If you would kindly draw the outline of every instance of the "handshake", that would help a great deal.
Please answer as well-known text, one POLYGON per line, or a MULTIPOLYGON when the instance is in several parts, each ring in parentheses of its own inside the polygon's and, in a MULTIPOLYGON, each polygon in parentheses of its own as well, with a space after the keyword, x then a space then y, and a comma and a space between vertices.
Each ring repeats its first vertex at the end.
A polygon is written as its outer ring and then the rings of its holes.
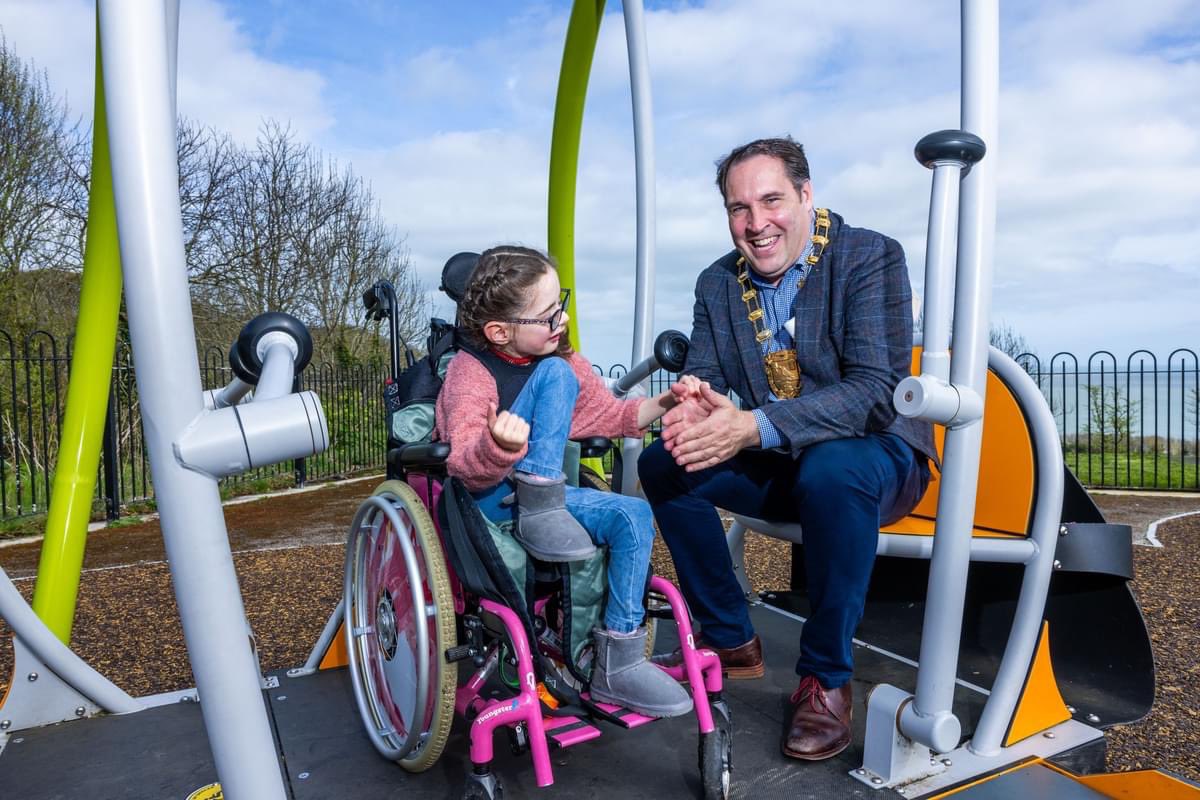
POLYGON ((668 452, 690 473, 714 466, 731 458, 744 448, 761 444, 757 424, 752 413, 737 409, 727 396, 714 391, 708 383, 690 375, 683 375, 670 389, 675 404, 663 417, 663 442, 668 452))

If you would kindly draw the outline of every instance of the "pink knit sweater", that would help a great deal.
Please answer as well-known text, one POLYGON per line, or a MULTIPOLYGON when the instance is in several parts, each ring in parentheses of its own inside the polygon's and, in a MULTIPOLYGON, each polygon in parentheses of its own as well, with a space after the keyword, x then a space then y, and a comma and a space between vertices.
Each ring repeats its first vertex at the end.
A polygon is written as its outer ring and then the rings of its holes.
MULTIPOLYGON (((526 454, 527 445, 514 453, 501 448, 492 437, 488 425, 488 415, 491 404, 498 403, 498 390, 493 376, 478 359, 461 350, 449 363, 436 406, 436 431, 438 440, 449 442, 452 448, 447 467, 450 474, 461 479, 469 491, 480 491, 499 484, 526 454)), ((613 396, 582 355, 575 353, 569 359, 580 385, 570 431, 570 438, 594 436, 639 436, 643 431, 637 427, 638 410, 643 399, 619 400, 613 396)))

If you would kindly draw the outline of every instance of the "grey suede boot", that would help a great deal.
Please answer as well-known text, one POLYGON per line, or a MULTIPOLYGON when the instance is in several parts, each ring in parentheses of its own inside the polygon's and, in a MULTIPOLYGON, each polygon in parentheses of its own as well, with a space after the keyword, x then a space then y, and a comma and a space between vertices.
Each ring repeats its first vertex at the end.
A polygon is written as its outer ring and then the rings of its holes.
POLYGON ((540 560, 554 562, 576 561, 588 558, 597 551, 589 534, 565 508, 565 482, 564 478, 551 482, 534 482, 521 472, 515 472, 513 476, 516 485, 517 521, 514 536, 531 555, 540 560))
POLYGON ((645 659, 646 628, 641 626, 635 634, 628 637, 618 637, 606 631, 594 630, 596 661, 590 686, 592 699, 624 706, 647 717, 673 717, 688 713, 693 707, 692 698, 688 691, 663 671, 645 659))

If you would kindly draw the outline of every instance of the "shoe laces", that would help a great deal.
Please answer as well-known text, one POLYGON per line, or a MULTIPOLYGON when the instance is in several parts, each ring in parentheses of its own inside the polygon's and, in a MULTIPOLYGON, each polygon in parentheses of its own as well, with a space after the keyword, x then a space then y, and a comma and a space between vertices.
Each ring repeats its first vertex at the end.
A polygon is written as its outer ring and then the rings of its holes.
POLYGON ((807 701, 812 712, 819 715, 828 715, 838 719, 838 715, 829 708, 827 694, 815 676, 807 675, 802 678, 798 687, 791 696, 790 701, 799 711, 799 706, 807 701))

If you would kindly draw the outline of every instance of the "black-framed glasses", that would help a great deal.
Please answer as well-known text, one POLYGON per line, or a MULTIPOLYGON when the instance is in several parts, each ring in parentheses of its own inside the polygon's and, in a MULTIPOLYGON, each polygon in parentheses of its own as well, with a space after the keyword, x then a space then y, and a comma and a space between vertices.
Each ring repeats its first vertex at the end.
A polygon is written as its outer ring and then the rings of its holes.
POLYGON ((559 306, 548 318, 542 319, 513 318, 506 321, 510 323, 536 325, 548 325, 550 331, 552 332, 557 329, 564 313, 572 290, 568 289, 561 289, 559 306))

